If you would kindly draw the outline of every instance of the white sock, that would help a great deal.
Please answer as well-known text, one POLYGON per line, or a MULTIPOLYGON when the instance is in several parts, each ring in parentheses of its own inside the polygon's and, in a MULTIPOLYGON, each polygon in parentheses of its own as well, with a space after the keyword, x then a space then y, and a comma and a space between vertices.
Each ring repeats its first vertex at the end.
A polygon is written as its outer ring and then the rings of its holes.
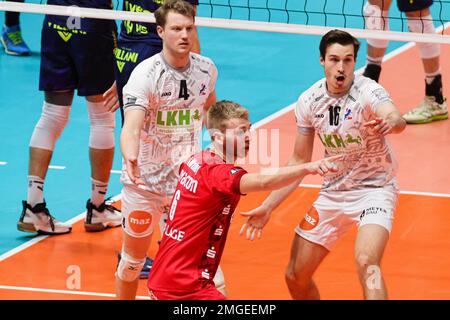
POLYGON ((27 203, 33 208, 36 204, 44 202, 43 193, 44 181, 45 180, 37 176, 29 175, 28 178, 28 184, 27 203))
POLYGON ((92 185, 91 196, 91 202, 97 207, 101 205, 104 201, 107 190, 108 184, 107 182, 102 182, 91 178, 92 185))

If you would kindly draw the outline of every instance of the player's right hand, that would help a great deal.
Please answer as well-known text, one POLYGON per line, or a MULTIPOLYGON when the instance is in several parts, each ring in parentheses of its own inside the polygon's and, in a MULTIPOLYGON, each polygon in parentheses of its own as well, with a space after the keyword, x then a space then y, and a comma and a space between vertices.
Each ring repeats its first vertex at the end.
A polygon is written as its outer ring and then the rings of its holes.
POLYGON ((144 185, 145 183, 140 177, 140 171, 138 166, 138 162, 136 157, 131 158, 125 159, 127 173, 131 181, 137 185, 144 185))
POLYGON ((330 172, 337 172, 338 170, 338 162, 344 159, 344 155, 336 155, 334 156, 329 157, 313 162, 309 163, 307 168, 309 173, 315 175, 313 174, 318 174, 322 176, 330 172))
POLYGON ((110 111, 108 112, 115 112, 119 107, 119 99, 117 89, 116 81, 114 81, 114 82, 110 88, 103 94, 104 101, 103 102, 104 106, 110 111))

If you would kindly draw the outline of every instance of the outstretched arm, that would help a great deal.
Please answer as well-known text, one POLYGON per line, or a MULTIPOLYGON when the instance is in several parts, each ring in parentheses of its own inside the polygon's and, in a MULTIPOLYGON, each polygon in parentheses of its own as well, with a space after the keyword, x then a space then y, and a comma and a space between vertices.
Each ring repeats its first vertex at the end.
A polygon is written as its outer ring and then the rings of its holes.
POLYGON ((402 117, 400 113, 396 107, 390 102, 386 102, 380 106, 376 109, 377 118, 373 120, 367 122, 362 126, 372 128, 374 134, 386 135, 389 134, 396 134, 400 133, 405 129, 406 125, 406 121, 402 117))
MULTIPOLYGON (((282 188, 274 191, 270 193, 260 206, 248 212, 241 213, 241 215, 249 217, 247 221, 243 226, 241 230, 241 236, 246 228, 247 230, 247 239, 253 239, 256 231, 260 238, 262 229, 269 220, 272 212, 274 210, 295 190, 303 179, 304 175, 301 175, 292 180, 294 181, 282 188)), ((287 165, 290 166, 296 166, 311 162, 314 140, 314 130, 306 133, 297 132, 294 148, 294 152, 287 165)))

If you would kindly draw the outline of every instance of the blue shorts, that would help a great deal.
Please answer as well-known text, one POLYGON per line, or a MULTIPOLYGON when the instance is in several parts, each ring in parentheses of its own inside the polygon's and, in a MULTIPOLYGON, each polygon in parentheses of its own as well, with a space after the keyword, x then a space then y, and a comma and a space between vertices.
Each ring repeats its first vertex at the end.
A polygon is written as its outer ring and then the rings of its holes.
POLYGON ((39 90, 48 92, 66 90, 73 90, 77 89, 79 96, 88 96, 102 94, 111 86, 115 79, 114 74, 114 50, 116 43, 116 30, 100 32, 96 32, 77 30, 72 30, 49 21, 45 20, 42 30, 41 47, 41 56, 39 90))
POLYGON ((139 41, 129 41, 119 38, 118 45, 115 51, 115 57, 116 61, 115 66, 115 70, 117 87, 121 109, 122 121, 123 119, 123 98, 122 91, 135 67, 144 60, 149 58, 162 51, 162 46, 161 46, 139 41))
POLYGON ((400 12, 405 12, 417 11, 422 10, 428 8, 433 4, 433 0, 397 0, 397 4, 400 12))

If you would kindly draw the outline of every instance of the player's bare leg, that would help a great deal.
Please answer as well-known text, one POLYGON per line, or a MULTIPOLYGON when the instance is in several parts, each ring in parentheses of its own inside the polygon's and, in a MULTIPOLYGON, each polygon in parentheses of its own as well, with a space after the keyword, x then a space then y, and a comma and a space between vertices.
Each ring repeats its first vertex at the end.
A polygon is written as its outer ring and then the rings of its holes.
POLYGON ((389 238, 389 232, 382 226, 374 224, 368 224, 359 228, 355 244, 355 260, 359 277, 364 293, 364 298, 368 300, 381 299, 387 299, 387 291, 380 267, 382 257, 389 238))
MULTIPOLYGON (((140 238, 136 238, 131 236, 124 232, 123 233, 123 247, 122 252, 125 252, 129 256, 137 260, 145 260, 147 252, 150 246, 152 238, 152 233, 148 236, 140 238)), ((120 279, 116 273, 116 294, 118 299, 123 300, 133 300, 135 299, 139 282, 139 276, 134 280, 130 282, 125 281, 120 279)), ((137 271, 140 272, 140 269, 137 271)))
MULTIPOLYGON (((366 4, 364 8, 365 24, 365 28, 371 30, 389 30, 389 21, 388 12, 391 5, 391 0, 369 0, 366 4)), ((381 71, 381 64, 389 42, 386 40, 381 40, 369 39, 367 45, 367 54, 366 56, 367 60, 366 67, 364 71, 364 76, 368 77, 378 82, 381 71)))
MULTIPOLYGON (((438 55, 438 56, 430 58, 422 58, 422 60, 423 68, 426 74, 431 74, 436 72, 439 71, 440 67, 440 55, 438 55)), ((424 9, 416 11, 408 12, 405 13, 408 18, 414 18, 419 19, 422 17, 426 17, 431 15, 429 8, 424 9)))
POLYGON ((322 246, 308 241, 296 234, 295 235, 291 249, 291 257, 285 273, 285 279, 291 295, 294 300, 316 300, 320 299, 320 294, 312 278, 314 273, 329 251, 322 246))

